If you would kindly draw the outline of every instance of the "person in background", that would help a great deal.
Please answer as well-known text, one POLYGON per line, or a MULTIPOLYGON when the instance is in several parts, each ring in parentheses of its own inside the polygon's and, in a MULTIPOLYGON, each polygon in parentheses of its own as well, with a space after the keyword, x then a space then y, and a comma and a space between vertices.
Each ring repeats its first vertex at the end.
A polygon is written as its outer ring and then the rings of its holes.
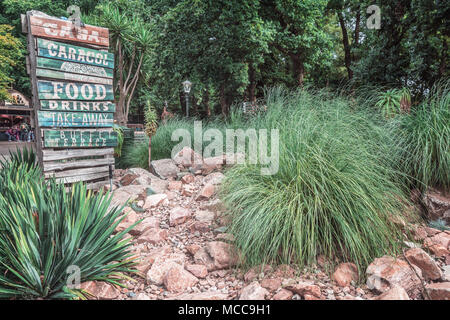
POLYGON ((19 141, 19 131, 16 125, 15 125, 10 128, 10 129, 6 131, 6 135, 8 136, 8 141, 19 141))
POLYGON ((20 126, 20 140, 23 141, 30 141, 30 126, 24 121, 23 121, 20 126))

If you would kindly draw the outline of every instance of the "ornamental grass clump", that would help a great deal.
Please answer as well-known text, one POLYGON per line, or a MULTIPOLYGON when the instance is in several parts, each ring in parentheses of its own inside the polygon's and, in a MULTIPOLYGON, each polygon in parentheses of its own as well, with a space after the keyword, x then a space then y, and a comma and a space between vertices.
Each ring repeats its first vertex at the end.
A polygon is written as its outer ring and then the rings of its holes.
POLYGON ((131 242, 123 237, 133 226, 119 233, 113 233, 122 218, 120 218, 121 208, 110 208, 111 196, 91 193, 84 184, 76 184, 67 191, 63 184, 58 184, 53 180, 45 182, 42 177, 40 169, 35 163, 33 153, 26 151, 12 154, 10 162, 2 159, 0 173, 0 299, 34 299, 38 298, 55 299, 85 297, 85 293, 77 287, 75 272, 79 271, 79 281, 98 280, 120 285, 119 280, 126 277, 124 273, 133 271, 133 260, 129 249, 131 242))
POLYGON ((333 97, 328 93, 302 90, 292 93, 287 93, 280 89, 273 89, 268 95, 267 101, 268 111, 247 122, 247 128, 257 128, 278 129, 280 137, 279 154, 279 171, 273 175, 261 175, 260 166, 248 164, 234 167, 227 171, 226 178, 221 191, 221 196, 231 216, 230 232, 235 236, 235 243, 245 256, 247 265, 266 263, 295 263, 307 265, 316 261, 316 257, 320 254, 343 261, 353 261, 361 267, 366 266, 375 258, 386 254, 398 252, 401 233, 390 217, 402 214, 405 189, 400 183, 404 177, 395 168, 396 147, 391 133, 379 124, 384 122, 378 114, 355 109, 346 99, 333 97))

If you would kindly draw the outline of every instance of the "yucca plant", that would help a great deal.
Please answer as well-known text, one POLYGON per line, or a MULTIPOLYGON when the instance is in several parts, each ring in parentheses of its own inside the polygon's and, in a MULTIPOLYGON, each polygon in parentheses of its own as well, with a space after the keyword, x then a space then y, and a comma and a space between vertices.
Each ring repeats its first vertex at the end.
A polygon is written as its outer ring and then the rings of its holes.
POLYGON ((68 285, 69 269, 76 265, 80 271, 80 281, 98 280, 120 285, 119 279, 126 277, 123 272, 133 272, 133 261, 131 253, 128 249, 132 244, 123 237, 133 226, 119 233, 114 234, 114 230, 123 218, 120 218, 121 208, 109 208, 111 201, 110 195, 94 194, 86 189, 84 184, 76 184, 67 191, 63 184, 58 184, 54 181, 45 182, 41 175, 35 177, 34 173, 40 169, 35 166, 26 166, 16 161, 25 156, 15 154, 0 173, 0 298, 32 299, 39 298, 53 299, 83 297, 85 293, 68 285))
POLYGON ((385 118, 393 118, 401 112, 401 105, 400 101, 402 97, 402 93, 397 89, 391 89, 380 94, 376 103, 375 106, 380 109, 382 113, 385 118))
POLYGON ((156 133, 158 125, 156 112, 151 104, 149 100, 147 102, 147 109, 145 115, 145 132, 149 138, 148 149, 148 166, 150 169, 151 165, 151 144, 152 136, 156 133))

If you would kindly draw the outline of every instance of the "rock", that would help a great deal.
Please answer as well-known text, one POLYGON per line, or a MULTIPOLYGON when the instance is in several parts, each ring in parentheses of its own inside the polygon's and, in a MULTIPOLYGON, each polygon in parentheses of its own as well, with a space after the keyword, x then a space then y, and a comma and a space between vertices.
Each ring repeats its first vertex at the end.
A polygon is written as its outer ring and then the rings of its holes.
POLYGON ((441 279, 446 282, 449 281, 450 283, 450 265, 447 265, 442 268, 443 270, 441 279))
POLYGON ((261 282, 261 286, 266 289, 273 292, 274 291, 281 287, 281 283, 282 283, 281 279, 277 278, 272 278, 274 279, 263 279, 261 282))
POLYGON ((320 287, 316 285, 311 282, 298 282, 300 283, 295 283, 287 285, 285 288, 286 289, 302 296, 308 295, 313 296, 317 298, 322 298, 321 291, 320 287))
POLYGON ((155 193, 158 194, 165 193, 167 190, 167 186, 168 188, 169 181, 158 178, 152 180, 151 184, 146 187, 149 188, 155 193))
POLYGON ((219 172, 215 172, 206 176, 203 181, 206 184, 210 183, 214 185, 220 185, 225 177, 223 173, 219 172))
POLYGON ((181 182, 184 184, 189 184, 195 181, 195 179, 194 175, 190 174, 188 174, 184 175, 181 179, 181 182))
POLYGON ((342 263, 337 266, 337 267, 335 271, 332 276, 332 278, 338 285, 342 287, 346 287, 350 285, 352 281, 357 283, 358 279, 358 270, 357 266, 353 263, 342 263))
POLYGON ((189 197, 193 195, 195 191, 195 190, 194 186, 190 185, 185 185, 182 187, 182 191, 181 194, 186 197, 189 197))
POLYGON ((168 256, 161 256, 155 259, 155 260, 151 267, 147 273, 147 282, 150 284, 161 285, 164 283, 164 279, 167 273, 171 268, 179 266, 184 267, 185 256, 181 254, 172 254, 168 256))
POLYGON ((450 300, 450 282, 443 282, 439 283, 431 283, 427 285, 425 289, 428 294, 424 295, 425 299, 438 300, 450 300))
POLYGON ((180 170, 172 159, 161 159, 163 160, 159 160, 151 161, 151 172, 155 174, 157 176, 162 179, 166 179, 170 177, 176 177, 180 170))
POLYGON ((208 223, 196 221, 188 227, 191 232, 196 232, 196 231, 204 233, 210 231, 210 224, 208 223))
POLYGON ((127 170, 129 171, 128 172, 132 174, 137 175, 137 177, 132 183, 132 184, 137 185, 149 185, 151 184, 153 180, 158 180, 160 179, 148 171, 142 168, 131 168, 127 170))
POLYGON ((225 211, 226 209, 221 200, 219 199, 215 199, 203 204, 202 203, 201 209, 206 210, 212 211, 216 213, 225 211))
POLYGON ((121 222, 118 225, 115 230, 117 232, 121 232, 125 230, 134 224, 138 221, 138 217, 136 213, 131 208, 127 207, 126 207, 124 211, 126 211, 125 216, 121 222))
POLYGON ((126 173, 120 180, 120 185, 123 186, 127 186, 133 183, 136 178, 138 178, 138 175, 131 173, 126 173))
POLYGON ((215 216, 214 212, 204 210, 200 210, 195 212, 195 219, 201 222, 210 223, 215 220, 215 216))
POLYGON ((229 233, 221 233, 217 235, 215 239, 219 241, 226 241, 233 242, 235 239, 233 235, 229 233))
POLYGON ((193 256, 195 255, 197 251, 201 248, 200 246, 196 244, 193 244, 186 247, 186 248, 189 253, 193 256))
POLYGON ((196 277, 179 265, 177 265, 169 269, 164 278, 164 284, 168 291, 176 293, 180 293, 184 291, 189 288, 193 287, 198 281, 196 277))
POLYGON ((203 292, 201 293, 195 293, 178 295, 178 296, 172 298, 172 299, 177 300, 223 300, 227 299, 228 295, 217 292, 203 292))
POLYGON ((122 206, 128 201, 132 202, 133 201, 137 199, 139 195, 143 193, 145 190, 145 186, 138 186, 130 185, 128 186, 120 187, 113 192, 111 203, 109 207, 109 208, 113 208, 117 206, 122 206))
POLYGON ((159 219, 158 219, 154 217, 148 217, 144 219, 129 232, 131 235, 135 236, 139 236, 148 230, 154 228, 159 228, 160 223, 159 219))
POLYGON ((276 293, 272 298, 274 300, 291 300, 293 296, 293 293, 291 291, 284 289, 282 289, 276 293))
POLYGON ((211 183, 207 183, 200 191, 197 195, 195 199, 198 201, 207 200, 211 198, 214 195, 215 189, 214 185, 211 183))
POLYGON ((169 222, 170 226, 174 226, 185 223, 187 220, 191 215, 191 211, 188 209, 181 207, 174 207, 170 212, 169 222))
POLYGON ((440 257, 444 257, 450 254, 449 245, 450 247, 450 235, 444 232, 440 232, 438 233, 425 239, 424 244, 424 246, 430 250, 435 256, 440 257))
POLYGON ((415 265, 420 268, 425 279, 430 280, 435 280, 440 279, 442 275, 440 269, 434 260, 423 250, 419 248, 413 248, 405 251, 405 256, 409 262, 415 265))
POLYGON ((260 286, 258 282, 254 282, 249 285, 243 288, 241 291, 240 295, 239 300, 265 300, 265 298, 269 293, 268 291, 260 286))
POLYGON ((151 298, 147 295, 143 293, 139 293, 130 300, 151 300, 151 298))
POLYGON ((141 257, 136 260, 137 264, 138 263, 135 267, 137 271, 137 275, 143 278, 145 278, 148 271, 150 269, 153 262, 149 259, 145 257, 141 257))
POLYGON ((120 290, 119 290, 112 285, 106 282, 100 281, 86 281, 88 282, 81 283, 81 289, 85 290, 86 291, 97 299, 102 300, 109 300, 116 299, 120 294, 120 290))
POLYGON ((296 273, 295 268, 294 270, 291 266, 284 264, 283 265, 279 265, 275 271, 274 276, 279 277, 285 277, 290 278, 288 277, 293 277, 296 273))
POLYGON ((369 265, 366 271, 367 277, 367 285, 369 289, 373 289, 379 292, 383 293, 396 286, 404 288, 410 298, 415 299, 421 295, 421 281, 416 274, 417 272, 421 278, 421 271, 418 267, 413 271, 406 261, 388 256, 383 256, 383 257, 375 259, 373 263, 369 265))
POLYGON ((206 246, 206 251, 211 257, 214 263, 214 268, 217 270, 228 268, 233 266, 238 263, 238 256, 235 249, 233 245, 223 242, 218 241, 209 242, 206 246))
POLYGON ((162 204, 166 201, 167 201, 167 195, 164 193, 160 194, 155 194, 147 196, 143 209, 147 210, 148 209, 156 207, 162 204))
POLYGON ((215 171, 219 171, 221 170, 224 163, 224 157, 222 156, 216 156, 218 157, 214 157, 204 158, 202 169, 203 174, 205 175, 215 171))
POLYGON ((194 255, 194 262, 197 264, 201 264, 205 265, 208 271, 214 271, 215 269, 214 261, 207 251, 206 248, 199 248, 194 255))
POLYGON ((448 224, 450 224, 450 193, 441 190, 430 188, 425 193, 422 199, 422 202, 426 208, 427 218, 430 220, 435 220, 440 219, 444 220, 448 224))
POLYGON ((173 191, 180 191, 182 187, 182 182, 180 181, 170 181, 168 185, 168 190, 173 191))
POLYGON ((410 300, 410 299, 406 291, 401 287, 397 286, 393 286, 393 287, 382 294, 374 298, 373 300, 410 300))
POLYGON ((200 165, 203 163, 203 159, 201 155, 197 153, 192 149, 191 148, 186 146, 181 150, 173 157, 173 161, 174 161, 176 165, 180 165, 186 168, 188 168, 196 165, 200 165))
POLYGON ((185 268, 188 271, 192 273, 195 277, 200 278, 206 278, 206 277, 208 273, 206 266, 197 264, 192 264, 190 265, 186 265, 185 268))
POLYGON ((151 228, 146 231, 137 239, 137 243, 147 243, 156 244, 162 242, 166 240, 168 236, 168 231, 164 229, 155 228, 151 228))

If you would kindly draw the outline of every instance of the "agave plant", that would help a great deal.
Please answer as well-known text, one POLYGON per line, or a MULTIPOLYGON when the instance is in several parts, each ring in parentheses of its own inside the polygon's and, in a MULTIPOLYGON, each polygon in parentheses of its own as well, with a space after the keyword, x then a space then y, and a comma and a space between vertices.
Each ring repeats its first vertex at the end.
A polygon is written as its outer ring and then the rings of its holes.
POLYGON ((76 184, 67 191, 65 186, 54 181, 45 182, 41 175, 34 175, 41 170, 35 165, 30 167, 30 161, 24 164, 17 161, 24 158, 30 160, 34 157, 28 153, 16 153, 0 172, 0 298, 23 298, 27 299, 42 298, 69 298, 84 297, 85 293, 69 281, 70 271, 78 267, 80 282, 92 280, 106 281, 121 286, 119 279, 126 277, 123 272, 133 272, 133 259, 129 248, 132 244, 123 237, 134 225, 119 233, 114 234, 115 229, 123 218, 119 217, 123 208, 110 208, 111 198, 109 194, 94 194, 86 189, 84 184, 76 184))
POLYGON ((401 112, 400 104, 401 94, 398 89, 392 89, 380 94, 378 100, 375 105, 376 107, 380 109, 382 113, 385 118, 393 118, 401 112))

